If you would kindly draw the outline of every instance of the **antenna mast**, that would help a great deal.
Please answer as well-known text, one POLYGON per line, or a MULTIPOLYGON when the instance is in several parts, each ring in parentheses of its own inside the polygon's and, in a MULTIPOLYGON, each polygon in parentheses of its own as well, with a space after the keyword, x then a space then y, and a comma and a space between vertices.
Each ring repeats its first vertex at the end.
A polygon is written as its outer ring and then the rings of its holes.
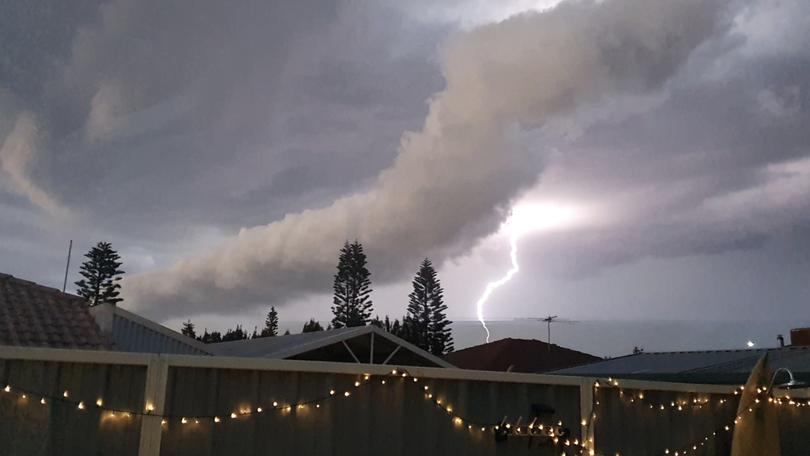
POLYGON ((66 289, 66 286, 69 269, 71 255, 72 247, 72 240, 69 241, 69 246, 66 265, 62 291, 64 293, 66 289))
POLYGON ((551 335, 550 327, 551 329, 551 324, 554 320, 558 318, 558 316, 550 316, 549 314, 549 316, 543 319, 542 320, 542 321, 547 322, 547 344, 548 350, 550 353, 551 349, 551 335))

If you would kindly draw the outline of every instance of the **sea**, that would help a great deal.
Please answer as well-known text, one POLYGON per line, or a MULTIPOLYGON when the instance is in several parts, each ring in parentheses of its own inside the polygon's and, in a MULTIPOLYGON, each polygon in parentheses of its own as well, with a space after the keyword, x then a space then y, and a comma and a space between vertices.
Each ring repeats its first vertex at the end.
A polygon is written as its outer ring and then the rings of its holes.
MULTIPOLYGON (((778 347, 777 336, 782 335, 789 345, 790 329, 810 326, 810 321, 782 320, 759 321, 659 320, 562 320, 551 324, 551 343, 601 357, 615 357, 631 354, 635 348, 649 352, 672 351, 720 350, 755 348, 778 347)), ((546 342, 548 337, 547 323, 541 321, 524 319, 487 321, 491 341, 507 338, 536 339, 546 342)), ((456 350, 485 343, 487 335, 479 321, 459 320, 451 325, 456 350)), ((282 321, 280 327, 282 333, 288 328, 292 334, 300 332, 304 322, 282 321)))

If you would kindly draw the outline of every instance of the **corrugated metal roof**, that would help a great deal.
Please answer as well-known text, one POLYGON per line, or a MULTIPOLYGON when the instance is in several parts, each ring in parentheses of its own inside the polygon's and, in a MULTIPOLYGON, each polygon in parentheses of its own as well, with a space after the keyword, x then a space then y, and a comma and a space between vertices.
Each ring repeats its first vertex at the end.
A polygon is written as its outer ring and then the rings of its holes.
POLYGON ((211 355, 206 345, 200 342, 152 321, 127 311, 119 307, 108 305, 100 305, 89 310, 101 328, 113 341, 115 350, 129 352, 204 355, 211 355))
POLYGON ((368 333, 367 327, 362 326, 288 335, 271 337, 265 337, 209 344, 207 346, 212 353, 222 356, 260 357, 276 359, 281 359, 325 344, 336 343, 360 335, 368 333))
POLYGON ((805 379, 810 378, 810 347, 783 347, 785 348, 678 352, 648 352, 611 359, 581 366, 553 371, 552 374, 579 376, 630 378, 677 381, 695 381, 715 383, 737 383, 745 379, 760 357, 769 353, 769 362, 772 368, 786 367, 799 377, 805 379))
MULTIPOLYGON (((372 325, 344 328, 291 335, 260 338, 211 344, 206 345, 207 349, 216 355, 224 356, 257 357, 280 359, 287 359, 302 356, 324 347, 365 337, 370 334, 374 334, 376 338, 384 339, 387 343, 393 347, 399 346, 412 354, 411 360, 418 360, 421 365, 433 365, 441 367, 454 367, 450 363, 383 330, 372 325)), ((325 361, 332 361, 335 359, 318 359, 325 361)), ((378 357, 375 362, 383 362, 378 357)))

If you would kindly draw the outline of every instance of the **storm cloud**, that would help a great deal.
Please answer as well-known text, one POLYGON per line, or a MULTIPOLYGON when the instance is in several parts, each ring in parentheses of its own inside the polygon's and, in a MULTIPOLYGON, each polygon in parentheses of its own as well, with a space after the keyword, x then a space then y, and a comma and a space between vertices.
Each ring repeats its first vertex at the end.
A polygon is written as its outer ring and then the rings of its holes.
POLYGON ((442 259, 469 248, 482 236, 494 231, 511 201, 535 182, 541 168, 538 158, 510 139, 510 130, 522 124, 539 124, 551 116, 568 112, 611 93, 642 92, 659 87, 687 58, 691 52, 722 25, 722 1, 664 2, 643 7, 635 0, 622 0, 598 4, 588 2, 565 4, 547 13, 522 15, 453 37, 443 52, 442 72, 447 87, 433 97, 422 131, 404 135, 396 162, 381 174, 370 191, 337 200, 327 208, 288 215, 282 220, 265 226, 246 229, 210 253, 183 260, 169 268, 128 279, 126 298, 138 308, 175 316, 190 309, 201 312, 217 310, 238 295, 242 302, 281 301, 319 290, 334 268, 333 252, 347 239, 361 239, 374 261, 377 280, 390 281, 400 278, 421 255, 442 259))
POLYGON ((122 253, 128 273, 125 305, 154 318, 218 316, 208 324, 222 327, 272 304, 284 308, 285 319, 326 312, 336 252, 345 239, 361 239, 369 249, 377 312, 399 314, 403 305, 403 281, 426 254, 439 265, 452 315, 470 317, 484 281, 501 275, 508 260, 499 228, 514 204, 524 202, 571 204, 584 210, 582 221, 564 230, 528 235, 521 240, 521 275, 491 298, 490 311, 503 317, 551 312, 580 317, 595 310, 613 315, 671 316, 712 307, 745 315, 772 298, 783 311, 805 308, 810 288, 799 272, 809 267, 810 117, 809 4, 800 0, 775 2, 751 0, 482 2, 475 0, 436 2, 248 1, 235 8, 218 2, 88 1, 9 5, 0 19, 0 270, 60 287, 68 238, 79 252, 98 240, 110 240, 122 253), (731 286, 722 289, 703 279, 721 272, 731 286))

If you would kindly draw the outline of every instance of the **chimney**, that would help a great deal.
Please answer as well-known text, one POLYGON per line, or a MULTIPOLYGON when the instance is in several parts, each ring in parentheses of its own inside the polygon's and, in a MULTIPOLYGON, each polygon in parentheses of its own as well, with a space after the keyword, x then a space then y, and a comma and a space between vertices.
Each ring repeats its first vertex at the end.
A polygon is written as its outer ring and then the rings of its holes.
POLYGON ((779 348, 783 348, 784 346, 784 339, 783 335, 779 334, 777 337, 778 345, 779 348))
POLYGON ((791 345, 798 346, 810 346, 810 328, 795 328, 797 329, 792 329, 790 334, 791 340, 791 345))

